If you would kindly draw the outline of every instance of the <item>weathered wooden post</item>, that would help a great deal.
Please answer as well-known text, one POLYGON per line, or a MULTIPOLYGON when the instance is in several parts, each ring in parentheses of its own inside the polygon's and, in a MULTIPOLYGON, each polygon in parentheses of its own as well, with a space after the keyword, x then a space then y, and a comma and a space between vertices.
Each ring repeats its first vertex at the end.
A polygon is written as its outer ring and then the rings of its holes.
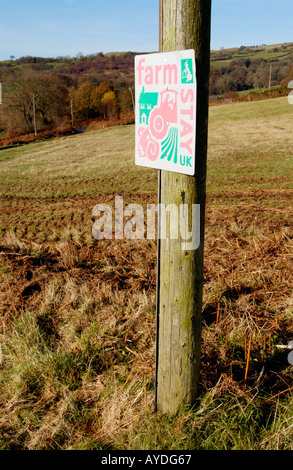
POLYGON ((35 100, 35 96, 33 93, 32 97, 33 107, 33 114, 34 128, 35 136, 37 136, 37 132, 36 115, 36 109, 35 100))
POLYGON ((194 403, 198 392, 200 361, 201 322, 203 279, 204 224, 205 215, 208 112, 210 53, 210 36, 211 0, 160 0, 160 51, 164 52, 194 49, 197 69, 196 153, 194 177, 164 170, 159 171, 159 194, 161 205, 176 204, 177 208, 182 204, 188 204, 188 213, 186 217, 191 221, 192 205, 200 205, 200 245, 194 250, 182 250, 182 239, 159 239, 159 259, 158 300, 157 313, 158 317, 156 373, 156 408, 159 413, 172 415, 176 413, 181 405, 194 403))
MULTIPOLYGON (((288 96, 288 100, 289 104, 293 104, 293 91, 291 91, 288 96)), ((288 84, 288 88, 291 89, 293 88, 293 80, 291 80, 288 84)))

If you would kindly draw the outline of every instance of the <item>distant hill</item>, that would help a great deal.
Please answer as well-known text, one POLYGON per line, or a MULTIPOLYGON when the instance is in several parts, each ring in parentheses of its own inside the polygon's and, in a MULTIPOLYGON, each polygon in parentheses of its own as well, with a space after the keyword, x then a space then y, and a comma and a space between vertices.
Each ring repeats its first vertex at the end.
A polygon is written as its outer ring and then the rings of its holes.
POLYGON ((283 60, 293 60, 293 43, 286 43, 282 44, 267 45, 253 46, 242 46, 238 48, 232 48, 216 50, 211 50, 211 66, 221 66, 225 64, 229 64, 233 61, 237 61, 261 59, 266 60, 272 63, 278 63, 283 60))
MULTIPOLYGON (((137 52, 122 52, 98 53, 85 56, 81 53, 74 57, 67 56, 63 57, 48 58, 29 56, 0 61, 0 82, 2 83, 3 103, 0 107, 0 137, 15 136, 16 131, 21 134, 35 133, 35 123, 38 131, 47 132, 49 128, 55 132, 56 127, 65 126, 66 132, 70 132, 70 126, 74 119, 74 124, 79 127, 86 121, 127 120, 124 122, 132 122, 134 118, 134 58, 137 52), (34 96, 36 117, 34 117, 32 96, 34 96)), ((274 95, 263 93, 262 97, 282 96, 289 80, 293 80, 293 42, 282 44, 249 46, 211 51, 210 92, 211 98, 229 94, 229 98, 248 93, 253 90, 275 89, 284 84, 284 89, 276 91, 274 95)), ((257 96, 249 96, 253 99, 257 96)))
POLYGON ((99 53, 85 56, 81 54, 76 57, 65 56, 54 58, 48 58, 29 56, 21 57, 17 59, 9 60, 0 62, 0 78, 14 71, 27 68, 37 71, 42 71, 47 72, 59 77, 67 84, 71 86, 77 86, 80 80, 85 77, 97 83, 108 80, 117 83, 118 88, 122 83, 133 84, 134 76, 134 52, 112 53, 105 54, 99 53))
POLYGON ((239 92, 247 90, 268 88, 278 86, 286 82, 286 78, 292 73, 293 55, 293 43, 253 46, 248 47, 244 46, 238 48, 224 49, 211 52, 210 94, 214 95, 223 94, 229 92, 239 92))
MULTIPOLYGON (((289 75, 293 60, 293 43, 288 43, 268 45, 246 46, 216 50, 211 50, 211 94, 224 93, 230 91, 241 91, 256 88, 266 88, 269 83, 270 68, 272 65, 271 76, 271 85, 276 86, 289 75)), ((137 53, 129 51, 127 52, 111 52, 104 54, 102 52, 85 56, 79 53, 75 58, 69 56, 53 58, 47 58, 28 56, 7 60, 0 62, 0 79, 4 79, 8 72, 23 68, 29 68, 38 71, 46 71, 58 76, 69 86, 78 86, 78 83, 86 78, 99 83, 110 80, 116 89, 122 86, 134 86, 134 58, 137 53)))
POLYGON ((3 103, 0 107, 0 136, 14 139, 16 132, 21 135, 35 132, 35 120, 38 133, 61 127, 69 132, 68 126, 74 122, 74 126, 81 127, 85 121, 98 120, 107 121, 120 119, 124 122, 133 122, 134 117, 133 108, 134 66, 134 52, 114 53, 105 55, 101 52, 83 57, 82 53, 75 57, 66 57, 48 58, 29 56, 12 59, 0 62, 0 80, 2 87, 3 103), (33 95, 34 96, 36 120, 34 116, 33 95))

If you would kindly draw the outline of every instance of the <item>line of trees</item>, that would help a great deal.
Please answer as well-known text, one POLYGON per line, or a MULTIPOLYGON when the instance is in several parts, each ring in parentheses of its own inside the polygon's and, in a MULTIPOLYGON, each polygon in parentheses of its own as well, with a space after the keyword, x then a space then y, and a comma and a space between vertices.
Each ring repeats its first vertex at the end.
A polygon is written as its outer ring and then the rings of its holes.
MULTIPOLYGON (((80 121, 99 119, 105 120, 115 118, 127 113, 133 113, 134 101, 134 59, 135 53, 127 52, 122 54, 105 55, 100 53, 84 57, 81 53, 77 58, 64 57, 52 58, 25 57, 18 59, 11 57, 10 61, 0 62, 0 81, 2 85, 3 103, 0 107, 0 131, 10 131, 19 130, 24 133, 33 132, 35 123, 38 130, 61 126, 66 122, 69 126, 73 118, 74 125, 78 126, 80 121)), ((286 84, 293 73, 291 54, 286 58, 272 62, 261 58, 241 58, 241 49, 238 58, 222 65, 212 66, 210 72, 210 95, 216 95, 258 88, 267 88, 269 84, 274 85, 286 84)), ((227 51, 218 51, 214 59, 227 60, 227 51), (218 54, 224 54, 223 59, 218 54)))
POLYGON ((86 80, 76 87, 67 87, 59 78, 43 73, 30 71, 29 73, 21 73, 16 79, 12 79, 3 83, 3 103, 0 109, 0 128, 8 130, 20 129, 26 132, 31 132, 34 127, 34 118, 40 131, 50 125, 59 126, 63 123, 73 119, 75 123, 90 119, 107 119, 125 113, 133 112, 132 92, 131 87, 122 87, 115 89, 113 83, 109 81, 95 85, 92 81, 86 80))
POLYGON ((110 57, 108 61, 103 55, 99 54, 98 60, 104 67, 96 67, 94 62, 88 58, 74 61, 66 60, 56 62, 55 67, 51 69, 52 62, 26 57, 21 66, 15 61, 11 64, 0 67, 0 81, 2 85, 3 103, 0 107, 0 130, 12 131, 32 132, 36 123, 37 130, 44 130, 50 126, 54 128, 73 121, 76 126, 82 121, 90 119, 101 119, 105 120, 128 113, 133 113, 133 97, 134 81, 133 65, 129 67, 130 59, 133 63, 133 57, 128 57, 128 62, 121 58, 119 62, 110 57), (115 65, 114 71, 110 69, 110 64, 115 65))
POLYGON ((66 114, 67 110, 67 88, 55 77, 37 73, 26 72, 19 74, 13 79, 12 77, 3 83, 3 103, 1 109, 1 127, 8 130, 21 129, 28 131, 32 130, 34 126, 34 116, 36 116, 39 128, 43 128, 49 124, 59 125, 66 114))
POLYGON ((217 67, 211 67, 210 76, 210 94, 213 95, 223 94, 230 91, 235 91, 235 92, 252 89, 261 88, 267 88, 270 82, 272 86, 278 85, 287 77, 290 72, 292 60, 284 61, 273 64, 263 59, 245 59, 243 60, 231 61, 229 65, 225 65, 217 67), (270 80, 270 72, 271 74, 271 83, 270 80))

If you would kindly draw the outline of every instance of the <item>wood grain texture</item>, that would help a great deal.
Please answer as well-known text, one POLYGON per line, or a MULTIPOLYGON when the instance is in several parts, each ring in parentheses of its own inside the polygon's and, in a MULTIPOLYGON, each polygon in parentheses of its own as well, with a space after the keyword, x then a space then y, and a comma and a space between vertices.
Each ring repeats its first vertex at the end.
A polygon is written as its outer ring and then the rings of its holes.
POLYGON ((160 33, 161 51, 165 52, 188 49, 194 49, 197 69, 197 126, 195 177, 166 171, 160 171, 160 200, 165 207, 171 204, 188 204, 189 209, 186 215, 191 223, 192 204, 200 204, 200 222, 201 241, 197 250, 183 251, 181 237, 175 240, 168 238, 160 241, 160 255, 159 264, 160 280, 158 284, 158 333, 156 406, 159 413, 173 415, 182 404, 193 404, 197 396, 200 367, 201 322, 203 277, 204 226, 205 210, 208 108, 209 80, 211 0, 161 0, 160 33))

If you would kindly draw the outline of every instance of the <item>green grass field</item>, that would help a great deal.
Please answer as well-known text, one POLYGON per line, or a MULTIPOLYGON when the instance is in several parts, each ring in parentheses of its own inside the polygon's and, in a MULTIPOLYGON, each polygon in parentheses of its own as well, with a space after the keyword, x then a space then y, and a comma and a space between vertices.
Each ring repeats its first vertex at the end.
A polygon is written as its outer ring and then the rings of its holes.
POLYGON ((157 172, 134 165, 134 126, 119 126, 0 150, 0 337, 2 360, 0 367, 0 449, 39 450, 63 449, 244 450, 291 450, 293 440, 293 371, 287 359, 288 352, 277 348, 293 339, 292 264, 293 109, 284 97, 259 102, 237 103, 210 108, 209 135, 201 377, 200 396, 193 407, 183 407, 174 418, 158 416, 154 413, 156 267, 156 242, 152 240, 94 240, 92 236, 92 208, 101 201, 113 206, 116 195, 123 195, 125 204, 132 202, 144 205, 157 202, 157 172))

